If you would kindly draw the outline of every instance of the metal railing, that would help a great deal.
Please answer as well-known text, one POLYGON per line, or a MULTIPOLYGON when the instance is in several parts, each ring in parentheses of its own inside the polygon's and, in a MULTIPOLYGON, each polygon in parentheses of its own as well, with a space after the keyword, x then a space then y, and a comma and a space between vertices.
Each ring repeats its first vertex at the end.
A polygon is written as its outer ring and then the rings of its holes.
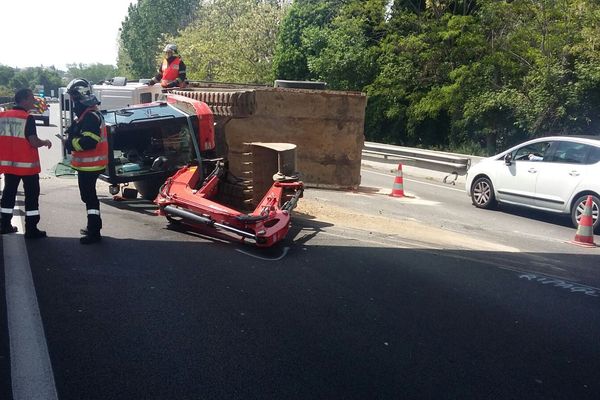
POLYGON ((471 163, 471 158, 467 156, 450 153, 413 148, 383 144, 372 142, 365 142, 362 154, 364 158, 391 160, 400 160, 407 164, 415 167, 429 169, 456 175, 465 175, 471 163))

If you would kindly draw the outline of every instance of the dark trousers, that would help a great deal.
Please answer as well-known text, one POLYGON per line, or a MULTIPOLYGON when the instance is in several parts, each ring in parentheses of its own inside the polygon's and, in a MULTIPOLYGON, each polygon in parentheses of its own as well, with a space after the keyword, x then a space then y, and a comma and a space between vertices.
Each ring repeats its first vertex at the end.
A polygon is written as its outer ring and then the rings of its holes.
POLYGON ((100 203, 97 196, 96 187, 96 183, 101 171, 95 171, 91 172, 85 171, 78 171, 78 183, 81 200, 85 203, 87 212, 87 227, 88 235, 99 235, 102 227, 102 221, 100 215, 100 203))
MULTIPOLYGON (((5 209, 12 209, 15 207, 17 191, 19 184, 22 179, 24 188, 25 198, 26 224, 26 229, 35 228, 40 219, 39 212, 39 197, 40 193, 39 174, 23 176, 8 174, 4 174, 4 188, 0 204, 0 208, 5 209)), ((2 212, 2 225, 6 226, 10 225, 10 221, 12 217, 12 211, 10 213, 2 212)))

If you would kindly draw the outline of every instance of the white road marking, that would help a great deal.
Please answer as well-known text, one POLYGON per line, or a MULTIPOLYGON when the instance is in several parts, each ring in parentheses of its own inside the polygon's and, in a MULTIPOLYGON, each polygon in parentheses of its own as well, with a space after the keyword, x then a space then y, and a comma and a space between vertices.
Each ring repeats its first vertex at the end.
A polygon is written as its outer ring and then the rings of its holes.
POLYGON ((281 256, 280 256, 276 258, 269 258, 260 256, 246 251, 241 249, 236 249, 236 251, 249 256, 255 258, 267 261, 278 261, 284 258, 287 254, 289 250, 289 247, 284 247, 281 256))
MULTIPOLYGON (((465 194, 465 190, 451 187, 446 186, 448 185, 436 184, 430 183, 403 177, 403 181, 407 181, 435 187, 439 188, 443 188, 447 190, 457 191, 465 194)), ((394 175, 374 171, 366 170, 362 170, 362 172, 365 172, 377 175, 389 177, 394 177, 394 175)))
POLYGON ((594 297, 600 297, 600 289, 595 287, 566 280, 562 279, 553 278, 543 274, 524 273, 519 275, 519 278, 537 282, 543 285, 549 285, 560 288, 566 289, 573 293, 582 293, 594 297))
POLYGON ((52 368, 49 356, 28 257, 23 233, 23 225, 20 217, 15 215, 12 221, 19 230, 17 234, 2 235, 4 258, 7 314, 10 349, 12 392, 14 400, 54 400, 58 399, 52 368))

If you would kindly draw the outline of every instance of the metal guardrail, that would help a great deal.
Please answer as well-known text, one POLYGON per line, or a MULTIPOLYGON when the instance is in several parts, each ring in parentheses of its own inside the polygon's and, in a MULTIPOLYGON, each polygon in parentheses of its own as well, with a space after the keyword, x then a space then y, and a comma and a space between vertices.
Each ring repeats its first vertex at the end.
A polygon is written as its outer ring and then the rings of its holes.
POLYGON ((455 175, 465 175, 471 163, 471 159, 467 156, 450 153, 427 150, 369 142, 365 142, 362 153, 363 157, 372 158, 385 159, 383 160, 394 159, 402 160, 408 165, 420 168, 430 169, 455 175))

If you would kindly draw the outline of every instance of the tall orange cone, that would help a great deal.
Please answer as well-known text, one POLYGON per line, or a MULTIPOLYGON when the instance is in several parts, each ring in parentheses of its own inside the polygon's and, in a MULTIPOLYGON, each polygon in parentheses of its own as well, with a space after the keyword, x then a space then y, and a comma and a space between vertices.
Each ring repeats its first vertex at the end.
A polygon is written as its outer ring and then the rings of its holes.
POLYGON ((587 198, 583 214, 582 214, 578 224, 578 228, 574 239, 571 243, 582 246, 587 247, 596 247, 594 240, 593 228, 592 207, 593 200, 591 194, 587 198))
POLYGON ((392 191, 390 195, 390 196, 395 197, 405 197, 403 186, 402 165, 403 164, 398 164, 398 168, 396 172, 396 176, 394 182, 392 191))

